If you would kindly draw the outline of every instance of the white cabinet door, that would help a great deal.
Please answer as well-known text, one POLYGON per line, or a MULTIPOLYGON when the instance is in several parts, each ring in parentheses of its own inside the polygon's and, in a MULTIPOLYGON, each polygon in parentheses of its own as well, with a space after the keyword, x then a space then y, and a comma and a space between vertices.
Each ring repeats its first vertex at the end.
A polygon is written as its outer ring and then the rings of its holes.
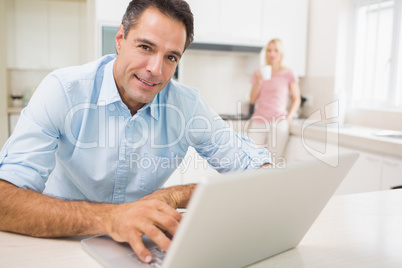
POLYGON ((195 42, 203 42, 263 46, 270 40, 274 38, 279 38, 283 41, 285 48, 285 53, 284 64, 290 68, 299 76, 304 76, 306 71, 307 34, 308 22, 308 0, 250 0, 246 1, 242 0, 189 0, 188 2, 194 14, 195 20, 195 42))
POLYGON ((21 68, 36 68, 47 67, 49 59, 48 54, 49 47, 48 38, 48 30, 47 1, 39 0, 34 1, 20 0, 15 0, 13 4, 9 7, 13 8, 14 20, 13 31, 8 41, 8 47, 14 57, 9 57, 10 62, 8 63, 8 67, 21 68))
POLYGON ((200 42, 211 42, 215 41, 220 38, 220 7, 219 0, 187 0, 190 7, 194 16, 194 35, 195 41, 200 42))
POLYGON ((309 160, 313 157, 307 152, 302 144, 302 141, 300 136, 290 136, 289 140, 288 141, 284 155, 284 157, 288 163, 303 161, 309 160))
POLYGON ((9 134, 10 136, 13 132, 19 119, 20 115, 18 114, 9 114, 9 134))
POLYGON ((48 29, 49 59, 48 66, 53 67, 61 67, 82 64, 85 57, 83 54, 84 53, 86 30, 85 23, 86 25, 85 14, 85 3, 62 1, 50 1, 48 4, 48 29))
MULTIPOLYGON (((381 179, 382 157, 377 155, 360 151, 359 157, 352 168, 344 179, 336 192, 337 195, 344 194, 360 193, 362 192, 379 191, 381 188, 381 179)), ((341 153, 344 152, 356 151, 356 150, 344 148, 341 148, 341 153)))
POLYGON ((126 10, 128 5, 130 2, 130 0, 96 0, 95 5, 95 12, 96 20, 101 22, 102 23, 109 23, 115 25, 120 25, 123 16, 126 10))
MULTIPOLYGON (((337 190, 335 194, 348 194, 373 191, 377 191, 381 189, 381 184, 382 176, 381 172, 382 168, 382 157, 377 155, 364 152, 358 152, 361 154, 355 164, 346 176, 337 190)), ((332 144, 328 144, 314 140, 306 139, 302 140, 301 136, 291 136, 286 149, 285 160, 289 163, 302 161, 315 160, 321 159, 326 156, 330 156, 350 152, 356 152, 356 150, 351 149, 332 144), (315 152, 314 156, 311 152, 315 152)))
POLYGON ((337 155, 339 152, 339 146, 334 144, 326 143, 310 139, 306 139, 299 136, 290 136, 285 152, 284 156, 285 160, 289 163, 302 161, 315 160, 323 160, 325 157, 337 155))
POLYGON ((274 38, 279 38, 283 41, 285 58, 284 59, 284 64, 293 70, 298 76, 304 76, 306 71, 307 34, 308 23, 308 0, 267 0, 262 2, 264 3, 264 15, 262 24, 263 26, 263 42, 265 43, 274 38))
POLYGON ((398 186, 402 186, 402 160, 400 159, 389 157, 384 157, 382 164, 382 178, 381 189, 383 190, 387 190, 391 188, 392 187, 398 186))
POLYGON ((262 7, 263 5, 262 0, 220 0, 221 7, 220 20, 220 30, 223 41, 241 44, 243 43, 247 44, 260 45, 262 41, 261 37, 263 33, 262 31, 263 11, 262 7))
POLYGON ((263 27, 262 23, 263 13, 263 0, 250 0, 246 1, 242 0, 189 0, 188 2, 194 15, 195 27, 195 42, 226 44, 262 45, 262 31, 263 27))
POLYGON ((7 23, 9 27, 7 30, 8 66, 9 68, 26 69, 46 69, 81 64, 86 46, 86 18, 86 6, 85 2, 77 1, 60 1, 38 0, 10 0, 7 4, 7 23))

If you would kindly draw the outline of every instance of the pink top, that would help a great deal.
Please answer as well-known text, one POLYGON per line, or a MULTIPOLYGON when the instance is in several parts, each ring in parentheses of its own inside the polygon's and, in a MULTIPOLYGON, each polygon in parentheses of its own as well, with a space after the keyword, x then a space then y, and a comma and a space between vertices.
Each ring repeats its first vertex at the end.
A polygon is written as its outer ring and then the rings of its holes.
MULTIPOLYGON (((289 97, 290 85, 298 81, 298 79, 290 69, 286 69, 273 74, 270 80, 262 80, 261 88, 257 97, 255 110, 253 114, 253 121, 258 121, 260 122, 266 120, 269 122, 277 121, 285 118, 288 112, 287 108, 289 97)), ((259 68, 254 71, 254 73, 250 80, 253 85, 257 82, 257 72, 260 72, 259 68)))

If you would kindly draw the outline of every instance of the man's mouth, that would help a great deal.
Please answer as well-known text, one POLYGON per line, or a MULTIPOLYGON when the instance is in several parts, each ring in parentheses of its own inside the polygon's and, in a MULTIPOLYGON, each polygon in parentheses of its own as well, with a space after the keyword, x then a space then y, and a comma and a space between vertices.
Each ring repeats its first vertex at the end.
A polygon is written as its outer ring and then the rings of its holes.
POLYGON ((140 78, 136 75, 134 75, 137 79, 145 84, 151 86, 153 86, 158 85, 147 81, 140 78))

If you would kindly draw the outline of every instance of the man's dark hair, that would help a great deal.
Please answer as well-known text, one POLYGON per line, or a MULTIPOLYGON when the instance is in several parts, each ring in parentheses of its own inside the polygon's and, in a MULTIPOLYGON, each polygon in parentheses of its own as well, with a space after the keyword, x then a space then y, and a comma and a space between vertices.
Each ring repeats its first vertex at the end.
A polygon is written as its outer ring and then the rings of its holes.
POLYGON ((167 16, 184 24, 186 29, 186 41, 184 50, 186 50, 193 40, 194 30, 194 24, 193 15, 187 2, 183 0, 132 0, 129 4, 123 17, 122 22, 124 33, 125 39, 132 27, 134 27, 145 10, 151 7, 155 7, 162 13, 167 16))

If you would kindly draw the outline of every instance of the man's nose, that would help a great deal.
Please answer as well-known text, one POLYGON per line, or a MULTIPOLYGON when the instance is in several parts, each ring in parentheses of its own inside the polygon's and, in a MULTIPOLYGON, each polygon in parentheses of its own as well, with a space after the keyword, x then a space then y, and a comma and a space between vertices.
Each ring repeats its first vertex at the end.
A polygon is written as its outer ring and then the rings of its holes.
POLYGON ((159 55, 155 54, 157 55, 153 55, 150 59, 147 66, 147 71, 151 73, 154 76, 158 76, 162 74, 163 61, 163 57, 159 55))

